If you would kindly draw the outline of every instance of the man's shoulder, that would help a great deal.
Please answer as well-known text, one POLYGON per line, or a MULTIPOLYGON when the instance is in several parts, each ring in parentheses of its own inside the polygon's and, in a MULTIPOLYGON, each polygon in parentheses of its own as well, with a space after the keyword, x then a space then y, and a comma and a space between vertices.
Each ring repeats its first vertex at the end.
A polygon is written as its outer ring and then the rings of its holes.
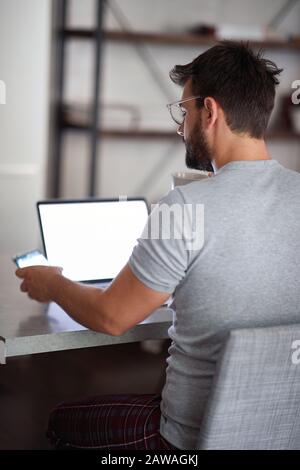
POLYGON ((173 197, 185 203, 192 203, 204 197, 214 191, 215 183, 214 176, 208 178, 202 179, 198 181, 194 181, 185 185, 176 187, 174 190, 176 193, 173 197))
POLYGON ((296 181, 300 181, 300 175, 299 171, 296 171, 289 168, 283 167, 285 166, 280 165, 280 170, 282 175, 286 177, 294 179, 296 181))
POLYGON ((203 182, 194 182, 181 186, 176 187, 170 191, 162 198, 160 200, 157 205, 160 206, 165 204, 167 205, 192 203, 198 200, 205 192, 203 182))

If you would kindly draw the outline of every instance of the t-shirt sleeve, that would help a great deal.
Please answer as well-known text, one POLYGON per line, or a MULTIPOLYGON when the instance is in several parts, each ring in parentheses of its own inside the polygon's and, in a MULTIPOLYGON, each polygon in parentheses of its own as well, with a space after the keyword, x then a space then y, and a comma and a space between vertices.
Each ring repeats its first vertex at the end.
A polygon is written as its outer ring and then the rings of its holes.
POLYGON ((188 257, 184 237, 180 226, 182 223, 182 200, 176 188, 155 206, 151 213, 141 236, 137 241, 129 260, 129 264, 133 272, 139 280, 149 287, 157 291, 169 293, 173 293, 176 287, 184 277, 187 269, 188 257))

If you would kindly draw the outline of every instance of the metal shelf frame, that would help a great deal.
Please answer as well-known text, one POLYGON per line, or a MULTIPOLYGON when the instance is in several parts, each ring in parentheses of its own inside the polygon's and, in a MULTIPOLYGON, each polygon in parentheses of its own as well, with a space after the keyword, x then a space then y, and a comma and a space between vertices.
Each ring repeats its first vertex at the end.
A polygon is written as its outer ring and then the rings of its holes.
MULTIPOLYGON (((65 128, 63 114, 63 104, 65 77, 66 72, 65 67, 66 42, 67 38, 65 32, 67 24, 68 10, 68 0, 59 0, 56 5, 56 61, 56 90, 55 129, 55 143, 53 149, 53 174, 52 197, 59 198, 61 193, 62 144, 62 133, 65 128)), ((97 161, 97 153, 99 142, 98 124, 100 119, 100 114, 101 110, 98 105, 101 85, 101 63, 102 55, 103 27, 102 29, 105 4, 106 0, 97 0, 96 7, 96 25, 94 38, 94 63, 93 86, 91 124, 86 126, 86 130, 90 135, 90 162, 89 173, 88 196, 94 197, 96 193, 97 161)))

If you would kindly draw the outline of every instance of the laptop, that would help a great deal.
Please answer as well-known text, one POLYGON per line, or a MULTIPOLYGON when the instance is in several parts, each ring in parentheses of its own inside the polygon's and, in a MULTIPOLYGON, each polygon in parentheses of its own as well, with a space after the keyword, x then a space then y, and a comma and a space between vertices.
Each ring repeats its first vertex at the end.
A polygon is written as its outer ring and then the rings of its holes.
POLYGON ((50 265, 63 267, 63 274, 71 280, 95 284, 105 288, 126 264, 132 252, 134 246, 141 235, 148 218, 148 205, 144 198, 112 199, 58 200, 38 201, 37 207, 42 240, 45 255, 50 265))

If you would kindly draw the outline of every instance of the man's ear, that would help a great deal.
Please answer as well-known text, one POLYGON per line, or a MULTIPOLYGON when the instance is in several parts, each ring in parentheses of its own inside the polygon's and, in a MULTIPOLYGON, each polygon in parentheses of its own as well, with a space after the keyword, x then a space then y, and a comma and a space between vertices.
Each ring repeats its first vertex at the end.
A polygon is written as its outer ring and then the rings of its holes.
POLYGON ((211 101, 207 100, 207 102, 205 104, 205 109, 207 110, 208 116, 210 119, 212 115, 212 110, 211 101))
POLYGON ((210 97, 206 97, 204 101, 204 106, 206 113, 206 121, 207 127, 212 127, 216 121, 217 120, 218 112, 218 106, 214 98, 210 97))

